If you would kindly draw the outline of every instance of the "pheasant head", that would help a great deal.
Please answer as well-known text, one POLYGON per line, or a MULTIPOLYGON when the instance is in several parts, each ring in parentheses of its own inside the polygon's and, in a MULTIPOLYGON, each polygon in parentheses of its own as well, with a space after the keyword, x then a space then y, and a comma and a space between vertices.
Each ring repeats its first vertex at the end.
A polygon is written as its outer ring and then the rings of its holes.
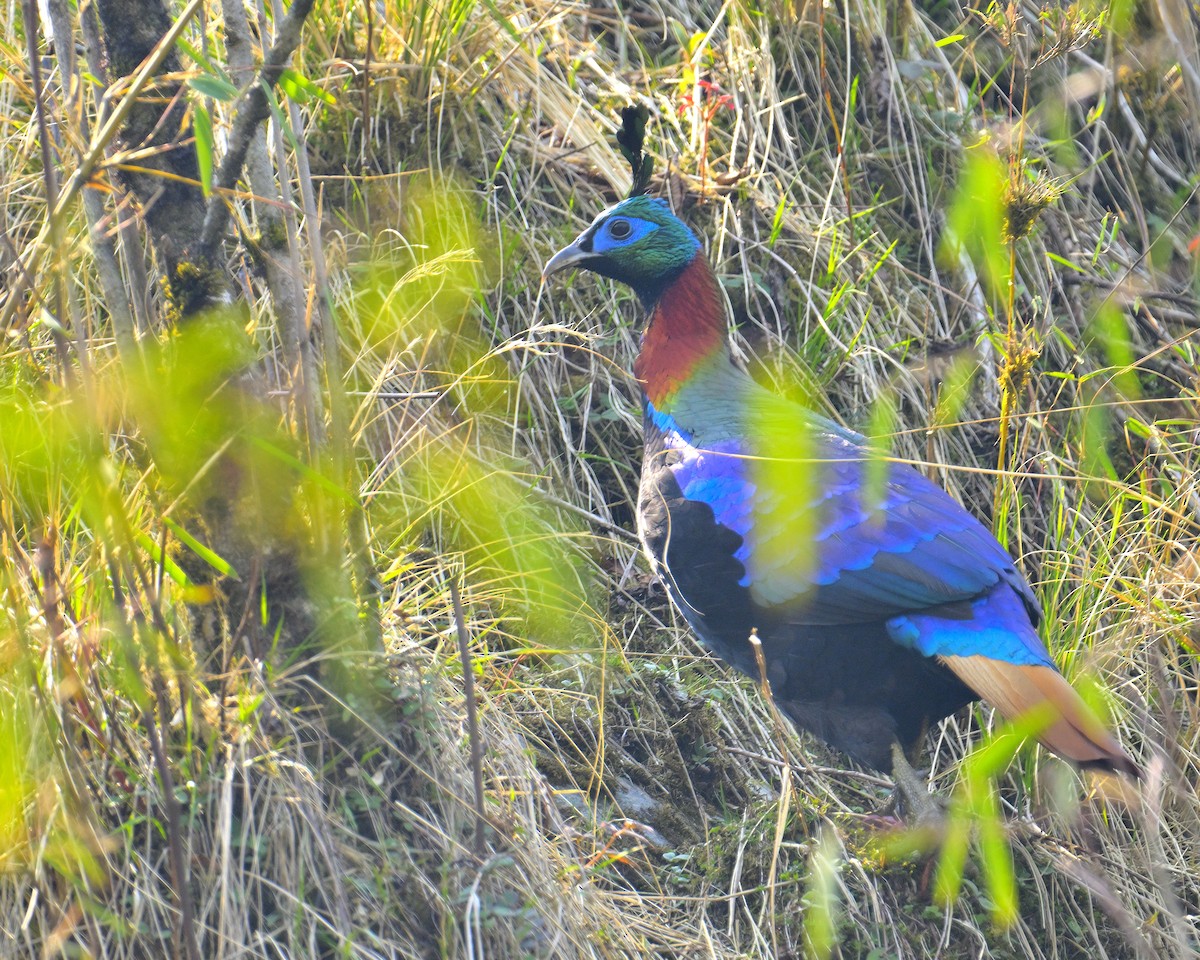
POLYGON ((700 243, 688 227, 674 215, 665 200, 636 195, 619 203, 599 214, 588 228, 547 262, 543 270, 543 278, 571 267, 584 268, 630 286, 647 306, 656 303, 663 291, 689 267, 699 254, 700 243))

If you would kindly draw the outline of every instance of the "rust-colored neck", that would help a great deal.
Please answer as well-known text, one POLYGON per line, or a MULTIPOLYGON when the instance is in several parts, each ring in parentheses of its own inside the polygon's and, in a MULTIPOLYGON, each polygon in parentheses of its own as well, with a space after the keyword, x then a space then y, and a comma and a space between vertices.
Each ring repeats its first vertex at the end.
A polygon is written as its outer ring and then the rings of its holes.
POLYGON ((634 371, 647 397, 656 409, 666 411, 675 393, 706 363, 727 355, 726 322, 723 302, 716 279, 704 257, 699 253, 657 300, 643 337, 641 351, 634 365, 634 371))

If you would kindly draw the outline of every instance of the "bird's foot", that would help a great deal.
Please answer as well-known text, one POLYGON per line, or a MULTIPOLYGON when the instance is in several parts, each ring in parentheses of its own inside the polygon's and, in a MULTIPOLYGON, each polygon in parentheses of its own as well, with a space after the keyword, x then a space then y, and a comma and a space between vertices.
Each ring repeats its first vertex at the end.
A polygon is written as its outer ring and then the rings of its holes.
POLYGON ((893 772, 896 806, 902 812, 909 827, 920 829, 939 828, 945 821, 945 808, 939 798, 930 793, 927 782, 910 764, 903 750, 897 742, 892 745, 893 772))

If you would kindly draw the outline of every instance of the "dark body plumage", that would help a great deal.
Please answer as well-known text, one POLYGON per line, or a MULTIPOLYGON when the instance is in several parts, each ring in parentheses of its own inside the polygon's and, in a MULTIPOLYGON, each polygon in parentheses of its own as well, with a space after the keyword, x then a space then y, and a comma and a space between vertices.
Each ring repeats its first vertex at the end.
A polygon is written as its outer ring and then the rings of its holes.
POLYGON ((929 726, 981 696, 1009 717, 1049 704, 1043 743, 1078 764, 1137 774, 1137 768, 1058 672, 1036 631, 1043 613, 1031 588, 992 534, 939 487, 908 465, 873 458, 863 438, 763 388, 733 364, 727 347, 723 303, 717 284, 691 232, 659 201, 636 196, 601 214, 586 232, 547 263, 546 274, 575 264, 633 285, 651 316, 634 370, 643 388, 645 445, 638 510, 642 543, 682 613, 703 642, 722 659, 753 678, 759 675, 749 636, 758 633, 776 702, 798 724, 868 767, 891 769, 893 743, 911 751, 929 726))
POLYGON ((937 661, 894 643, 881 621, 813 623, 803 606, 763 604, 743 582, 747 571, 737 555, 744 543, 743 537, 717 521, 712 506, 685 496, 671 467, 678 457, 652 422, 648 423, 639 502, 639 523, 643 544, 667 583, 672 597, 692 628, 713 653, 751 677, 760 675, 748 637, 753 628, 760 637, 775 702, 800 726, 869 767, 889 770, 892 741, 911 749, 932 723, 977 698, 961 681, 937 661))

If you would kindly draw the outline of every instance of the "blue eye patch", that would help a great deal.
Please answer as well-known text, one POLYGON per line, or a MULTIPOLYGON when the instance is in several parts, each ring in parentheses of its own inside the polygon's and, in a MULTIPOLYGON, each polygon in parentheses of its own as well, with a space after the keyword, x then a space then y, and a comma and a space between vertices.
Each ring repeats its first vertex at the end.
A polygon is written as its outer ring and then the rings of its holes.
POLYGON ((595 232, 592 238, 592 249, 595 254, 602 254, 636 242, 659 228, 659 224, 638 218, 616 214, 609 217, 595 232))

